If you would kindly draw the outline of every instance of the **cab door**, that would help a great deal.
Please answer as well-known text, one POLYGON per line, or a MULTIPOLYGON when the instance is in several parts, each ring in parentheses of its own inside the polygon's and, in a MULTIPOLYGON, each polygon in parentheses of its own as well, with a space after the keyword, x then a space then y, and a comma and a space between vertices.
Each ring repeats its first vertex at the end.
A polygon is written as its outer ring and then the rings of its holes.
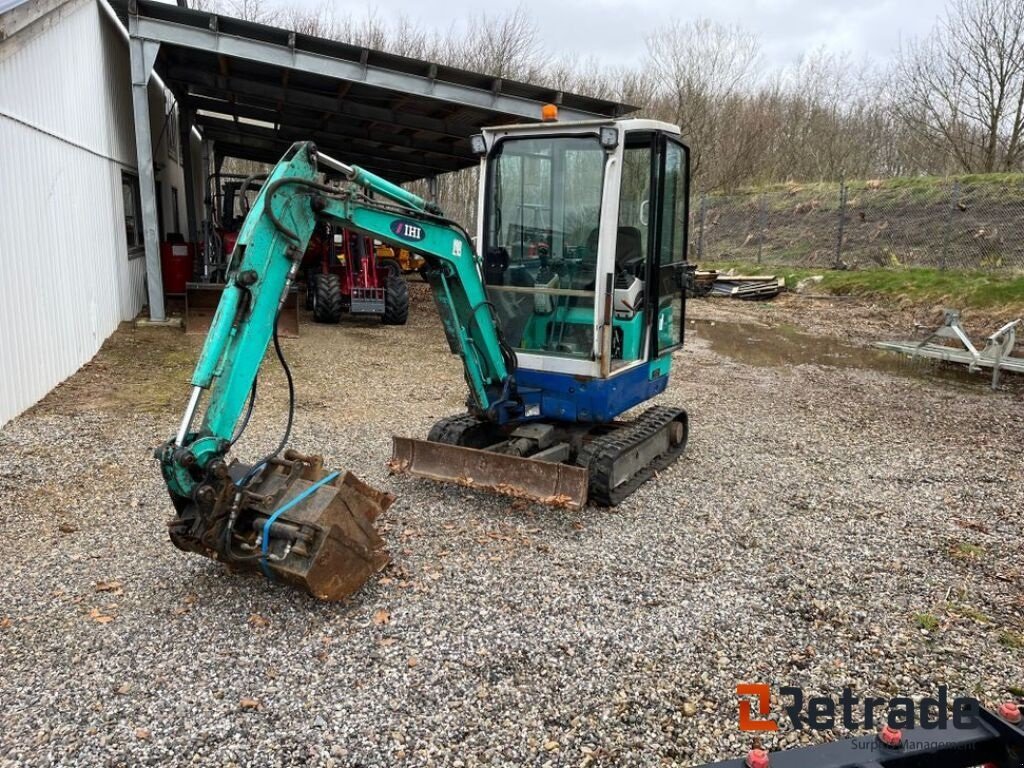
POLYGON ((680 141, 665 134, 659 134, 656 157, 657 171, 654 184, 656 191, 651 207, 653 256, 649 264, 650 306, 658 308, 650 317, 652 325, 649 333, 651 360, 668 354, 682 346, 685 329, 685 284, 687 272, 688 217, 690 161, 688 148, 680 141))

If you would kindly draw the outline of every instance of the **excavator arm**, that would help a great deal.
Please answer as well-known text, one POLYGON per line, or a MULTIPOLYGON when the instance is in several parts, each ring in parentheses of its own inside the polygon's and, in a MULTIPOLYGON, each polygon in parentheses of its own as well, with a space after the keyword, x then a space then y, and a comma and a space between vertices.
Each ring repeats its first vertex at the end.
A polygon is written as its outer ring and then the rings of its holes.
POLYGON ((371 173, 321 156, 311 142, 295 143, 268 176, 239 233, 226 286, 193 375, 190 400, 175 437, 156 451, 163 475, 179 516, 170 525, 171 540, 179 547, 292 582, 321 597, 334 600, 355 591, 369 575, 388 561, 372 523, 393 499, 348 475, 324 472, 321 459, 284 450, 291 427, 291 410, 283 439, 275 450, 253 465, 229 463, 227 455, 247 424, 256 400, 258 371, 272 341, 292 385, 277 337, 276 320, 317 222, 326 220, 398 247, 413 247, 429 262, 429 279, 450 346, 462 360, 473 410, 498 424, 522 415, 523 406, 515 391, 515 355, 502 340, 467 233, 427 201, 371 173), (319 158, 347 181, 341 188, 320 183, 319 158))
POLYGON ((184 447, 202 392, 209 392, 209 402, 198 437, 188 448, 203 465, 229 442, 241 417, 261 363, 273 337, 275 320, 318 220, 327 220, 401 248, 413 245, 429 262, 435 277, 431 282, 450 344, 462 360, 475 408, 501 422, 499 411, 516 406, 512 401, 514 356, 501 340, 469 238, 460 226, 443 218, 434 206, 415 195, 367 171, 331 161, 350 181, 350 189, 342 190, 320 184, 316 149, 309 143, 295 143, 267 179, 240 232, 233 259, 238 265, 233 269, 192 378, 192 398, 176 439, 177 446, 184 447), (377 201, 371 194, 389 201, 377 201))

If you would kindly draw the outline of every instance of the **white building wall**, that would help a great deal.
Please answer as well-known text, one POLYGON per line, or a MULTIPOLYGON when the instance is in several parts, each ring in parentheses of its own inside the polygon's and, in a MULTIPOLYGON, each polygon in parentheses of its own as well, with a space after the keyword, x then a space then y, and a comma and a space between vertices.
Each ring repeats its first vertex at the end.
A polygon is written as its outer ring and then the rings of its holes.
MULTIPOLYGON (((35 403, 92 357, 121 321, 133 320, 145 302, 145 260, 141 253, 129 259, 124 225, 121 170, 136 170, 128 45, 95 0, 72 0, 0 43, 0 425, 35 403)), ((169 179, 181 171, 168 162, 165 148, 157 155, 169 179)), ((151 101, 158 105, 165 99, 161 89, 151 83, 151 101)), ((169 204, 170 184, 164 183, 164 206, 169 204)), ((185 190, 177 183, 182 207, 185 190)), ((159 105, 154 121, 163 122, 159 105)), ((170 228, 170 211, 165 208, 165 220, 170 228)))

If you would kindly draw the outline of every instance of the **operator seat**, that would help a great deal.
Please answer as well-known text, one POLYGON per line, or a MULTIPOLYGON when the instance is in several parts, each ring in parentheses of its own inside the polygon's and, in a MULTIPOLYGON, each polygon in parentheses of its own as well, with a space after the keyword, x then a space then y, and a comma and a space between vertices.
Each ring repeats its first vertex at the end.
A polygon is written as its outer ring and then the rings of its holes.
MULTIPOLYGON (((642 277, 638 272, 644 258, 641 232, 636 226, 620 225, 617 230, 614 272, 626 271, 638 277, 642 277)), ((588 254, 596 260, 598 247, 599 229, 594 227, 588 235, 586 243, 588 254)))
POLYGON ((638 273, 639 268, 643 261, 644 255, 642 251, 642 238, 639 228, 631 226, 618 226, 615 260, 615 273, 626 271, 637 277, 641 277, 638 273))

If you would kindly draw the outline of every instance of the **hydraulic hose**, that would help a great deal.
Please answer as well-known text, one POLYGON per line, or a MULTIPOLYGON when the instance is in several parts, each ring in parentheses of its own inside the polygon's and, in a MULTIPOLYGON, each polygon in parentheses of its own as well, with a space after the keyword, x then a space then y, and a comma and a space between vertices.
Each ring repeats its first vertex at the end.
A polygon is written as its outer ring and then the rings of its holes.
POLYGON ((338 195, 338 189, 300 177, 282 177, 268 185, 264 202, 264 210, 272 223, 277 230, 293 241, 298 243, 300 239, 296 233, 282 223, 273 209, 272 200, 278 189, 285 184, 295 184, 333 195, 338 195))
POLYGON ((250 421, 254 409, 256 398, 258 377, 253 382, 246 411, 240 426, 231 440, 228 445, 229 450, 235 445, 242 436, 246 429, 250 421))
POLYGON ((286 376, 289 396, 288 412, 286 426, 280 442, 274 450, 255 463, 241 480, 236 484, 240 488, 245 487, 260 470, 272 459, 281 453, 287 444, 293 427, 295 408, 295 390, 293 377, 282 350, 279 338, 279 312, 275 319, 273 335, 274 346, 276 355, 286 376))
POLYGON ((248 204, 247 193, 250 186, 256 181, 265 181, 268 175, 267 173, 258 173, 246 177, 240 186, 239 192, 239 196, 244 213, 248 214, 248 204))
MULTIPOLYGON (((393 206, 386 206, 367 200, 365 205, 384 211, 395 211, 411 218, 418 218, 428 220, 448 226, 462 234, 470 249, 471 256, 476 260, 476 252, 469 234, 463 226, 439 213, 428 211, 422 211, 397 205, 393 206)), ((514 375, 518 367, 518 359, 513 349, 507 342, 503 334, 494 305, 490 302, 486 302, 486 306, 490 309, 492 316, 495 331, 505 364, 509 374, 514 375)), ((473 315, 475 319, 476 312, 474 308, 473 315)))
MULTIPOLYGON (((244 489, 260 470, 283 450, 289 440, 294 420, 295 404, 295 391, 293 377, 280 345, 278 329, 279 312, 275 319, 273 336, 275 351, 286 377, 289 394, 289 401, 287 421, 284 433, 276 448, 253 465, 246 474, 235 484, 238 489, 244 489)), ((234 554, 232 547, 232 538, 235 520, 234 510, 224 530, 224 551, 231 560, 238 561, 248 559, 255 559, 260 556, 239 557, 234 554)), ((254 407, 256 396, 256 380, 254 380, 247 411, 241 426, 229 445, 230 449, 241 436, 248 424, 254 407)))

